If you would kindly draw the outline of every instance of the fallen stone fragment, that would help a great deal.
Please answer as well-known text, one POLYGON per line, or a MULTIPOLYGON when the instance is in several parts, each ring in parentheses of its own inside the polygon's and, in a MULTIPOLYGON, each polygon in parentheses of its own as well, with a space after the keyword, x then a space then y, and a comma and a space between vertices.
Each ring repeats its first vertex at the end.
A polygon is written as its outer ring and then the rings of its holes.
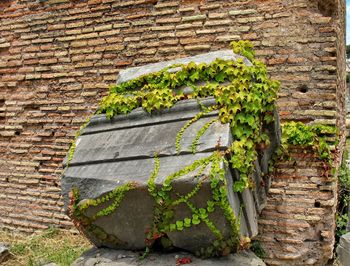
MULTIPOLYGON (((94 115, 75 141, 74 148, 64 162, 66 167, 62 180, 62 190, 66 210, 76 226, 95 246, 131 250, 140 250, 159 245, 165 249, 176 248, 188 251, 202 257, 221 256, 237 251, 241 235, 252 238, 258 234, 257 218, 266 203, 266 195, 271 181, 267 174, 269 162, 280 141, 280 130, 276 110, 274 123, 263 123, 261 130, 268 136, 270 145, 253 145, 257 154, 251 179, 252 189, 247 188, 241 192, 234 191, 233 187, 241 178, 239 171, 230 167, 228 162, 232 159, 230 150, 234 142, 230 124, 219 121, 219 111, 211 107, 218 105, 213 97, 202 99, 190 99, 177 102, 172 108, 148 113, 140 107, 125 115, 118 115, 109 120, 104 114, 94 115), (196 118, 200 112, 202 117, 196 118)), ((125 82, 151 72, 158 71, 175 63, 202 62, 209 63, 218 58, 233 60, 242 58, 228 51, 221 51, 193 57, 128 69, 120 73, 118 82, 125 82)), ((244 59, 244 64, 251 64, 248 60, 244 59)), ((240 146, 239 140, 235 143, 240 146)))

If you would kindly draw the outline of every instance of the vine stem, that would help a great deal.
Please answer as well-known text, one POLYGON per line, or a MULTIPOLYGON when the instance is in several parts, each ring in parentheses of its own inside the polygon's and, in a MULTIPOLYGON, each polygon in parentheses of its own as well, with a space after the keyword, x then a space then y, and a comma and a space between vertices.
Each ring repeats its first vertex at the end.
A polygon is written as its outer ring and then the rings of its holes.
POLYGON ((197 121, 205 115, 207 115, 206 114, 218 109, 218 106, 216 105, 210 107, 206 110, 199 113, 193 118, 184 125, 177 134, 175 144, 176 148, 176 152, 179 154, 181 150, 181 141, 184 133, 187 128, 195 122, 197 121))
POLYGON ((201 137, 213 123, 219 121, 219 118, 214 118, 208 122, 198 131, 196 136, 192 143, 191 147, 191 151, 195 154, 196 153, 199 140, 201 137))

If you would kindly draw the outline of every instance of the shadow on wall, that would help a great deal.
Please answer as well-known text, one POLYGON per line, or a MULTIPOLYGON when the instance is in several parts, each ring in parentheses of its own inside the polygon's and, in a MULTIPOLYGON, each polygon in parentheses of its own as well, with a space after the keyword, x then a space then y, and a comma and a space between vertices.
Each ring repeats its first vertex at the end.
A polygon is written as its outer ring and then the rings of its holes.
POLYGON ((332 17, 336 16, 338 8, 337 9, 338 0, 316 0, 318 9, 323 16, 332 17))

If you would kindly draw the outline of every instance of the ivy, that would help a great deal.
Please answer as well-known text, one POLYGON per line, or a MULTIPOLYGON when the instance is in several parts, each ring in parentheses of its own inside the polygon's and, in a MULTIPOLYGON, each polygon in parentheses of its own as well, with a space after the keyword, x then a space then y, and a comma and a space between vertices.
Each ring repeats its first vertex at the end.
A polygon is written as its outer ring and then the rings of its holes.
POLYGON ((307 125, 301 122, 297 122, 291 121, 282 124, 282 141, 281 150, 278 152, 281 154, 287 154, 290 149, 289 146, 295 146, 297 145, 306 148, 311 148, 315 150, 318 154, 320 159, 325 161, 331 166, 333 161, 332 156, 332 150, 338 141, 337 137, 339 133, 336 127, 327 125, 317 124, 307 125))
POLYGON ((255 55, 254 51, 251 49, 253 49, 253 45, 248 41, 241 41, 243 40, 236 42, 232 42, 233 52, 237 54, 240 54, 244 56, 250 60, 253 60, 255 55))

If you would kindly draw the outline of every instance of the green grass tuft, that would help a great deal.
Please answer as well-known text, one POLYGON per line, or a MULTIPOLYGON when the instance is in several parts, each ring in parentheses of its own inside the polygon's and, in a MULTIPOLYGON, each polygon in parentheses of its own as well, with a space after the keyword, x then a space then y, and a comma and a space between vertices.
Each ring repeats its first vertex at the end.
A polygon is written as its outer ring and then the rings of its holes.
POLYGON ((50 228, 46 230, 32 235, 27 235, 0 230, 0 242, 8 243, 10 247, 11 258, 2 265, 6 266, 15 265, 22 266, 20 265, 37 266, 48 263, 53 262, 60 266, 66 266, 71 265, 73 261, 77 259, 85 250, 91 248, 91 244, 82 236, 78 233, 54 228, 50 228))

